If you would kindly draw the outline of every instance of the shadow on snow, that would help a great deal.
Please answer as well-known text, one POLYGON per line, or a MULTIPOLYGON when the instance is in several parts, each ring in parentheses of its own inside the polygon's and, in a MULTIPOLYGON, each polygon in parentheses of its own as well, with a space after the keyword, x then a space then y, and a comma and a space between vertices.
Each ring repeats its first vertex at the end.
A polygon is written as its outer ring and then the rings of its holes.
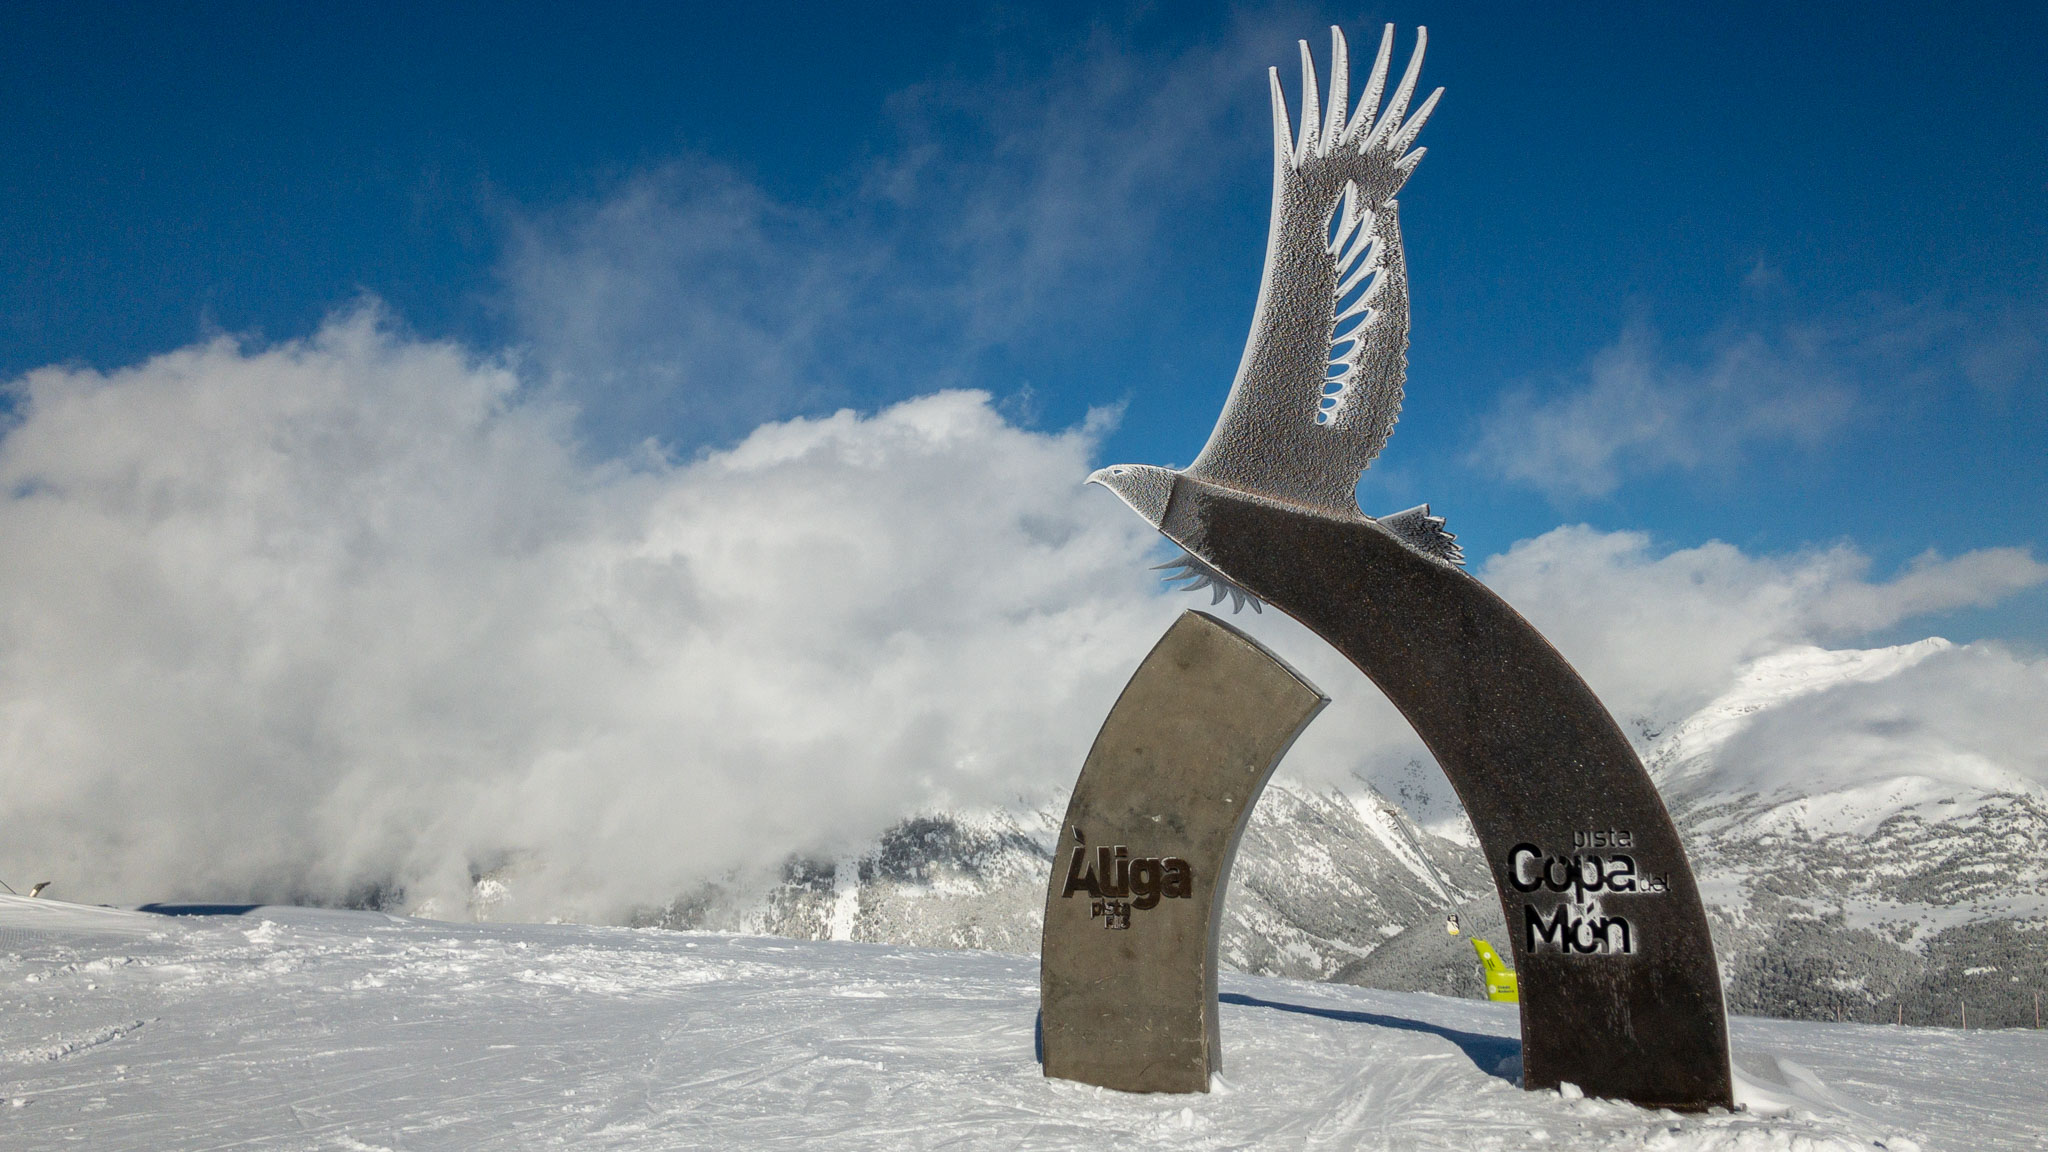
POLYGON ((1221 993, 1218 998, 1221 1003, 1248 1007, 1263 1008, 1341 1021, 1436 1035, 1453 1043, 1485 1074, 1514 1080, 1502 1067, 1520 1055, 1522 1045, 1519 1039, 1466 1032, 1420 1021, 1373 1013, 1300 1005, 1263 999, 1239 993, 1221 993))
POLYGON ((263 906, 259 904, 152 903, 139 906, 136 911, 168 916, 241 916, 263 906))

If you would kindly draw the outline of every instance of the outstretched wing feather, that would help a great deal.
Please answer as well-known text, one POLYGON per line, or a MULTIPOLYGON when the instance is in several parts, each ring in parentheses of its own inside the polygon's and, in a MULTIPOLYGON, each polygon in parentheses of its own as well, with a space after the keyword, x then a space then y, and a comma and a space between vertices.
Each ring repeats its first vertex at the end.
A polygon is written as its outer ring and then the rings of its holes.
POLYGON ((1244 358, 1218 424, 1187 474, 1342 515, 1357 514, 1354 485, 1390 436, 1402 399, 1408 319, 1406 280, 1394 195, 1421 152, 1402 154, 1438 100, 1439 89, 1409 116, 1427 36, 1419 31, 1414 53, 1384 112, 1380 107, 1394 39, 1388 26, 1359 104, 1348 103, 1349 61, 1341 31, 1333 28, 1333 64, 1325 113, 1312 60, 1304 43, 1302 106, 1297 139, 1276 69, 1269 70, 1275 149, 1274 213, 1265 276, 1244 358))
POLYGON ((1390 438, 1403 401, 1408 321, 1408 300, 1398 224, 1398 206, 1390 201, 1371 214, 1370 237, 1350 269, 1339 266, 1341 279, 1332 301, 1327 392, 1318 418, 1330 431, 1351 434, 1347 455, 1362 473, 1390 438))

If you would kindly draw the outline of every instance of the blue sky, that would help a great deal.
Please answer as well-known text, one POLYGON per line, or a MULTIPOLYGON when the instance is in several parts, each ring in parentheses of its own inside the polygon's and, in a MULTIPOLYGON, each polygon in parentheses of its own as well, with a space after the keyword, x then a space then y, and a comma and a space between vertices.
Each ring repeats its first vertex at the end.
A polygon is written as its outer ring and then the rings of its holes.
MULTIPOLYGON (((2006 544, 2048 552, 2048 68, 2048 8, 1979 4, 1937 14, 1896 5, 1403 4, 1357 7, 799 6, 740 13, 723 6, 454 4, 323 9, 222 3, 200 6, 15 4, 0 16, 0 379, 56 362, 114 369, 222 332, 256 343, 301 337, 369 295, 407 332, 513 358, 525 389, 575 404, 587 453, 625 454, 650 436, 680 455, 730 443, 764 420, 880 405, 948 386, 988 389, 1017 422, 1053 430, 1122 404, 1104 459, 1184 464, 1200 446, 1234 371, 1257 285, 1269 190, 1263 72, 1306 36, 1323 62, 1333 21, 1369 45, 1383 22, 1431 27, 1425 82, 1448 90, 1421 141, 1431 151, 1402 197, 1415 310, 1407 405, 1399 431, 1360 489, 1368 512, 1430 500, 1478 558, 1564 523, 1649 531, 1663 548, 1720 539, 1761 555, 1850 542, 1887 574, 1922 554, 2006 544)), ((1932 622, 1947 635, 2048 648, 2048 595, 2039 589, 1932 622)))
MULTIPOLYGON (((1962 766, 2015 790, 2040 780, 2048 682, 2048 300, 2047 9, 1600 5, 794 7, 202 4, 0 5, 0 876, 63 877, 67 899, 343 898, 373 883, 463 908, 476 873, 524 860, 536 914, 612 919, 719 875, 852 851, 904 816, 1057 796, 1136 660, 1191 598, 1158 590, 1156 533, 1082 478, 1102 462, 1187 463, 1201 447, 1236 369, 1259 279, 1270 192, 1267 65, 1294 87, 1297 37, 1326 62, 1332 21, 1370 47, 1384 21, 1432 30, 1424 83, 1447 88, 1402 201, 1414 329, 1403 422, 1359 489, 1369 513, 1432 502, 1488 582, 1539 625, 1644 742, 1719 697, 1768 656, 1949 636, 1915 685, 1812 711, 1762 767, 1797 773, 1830 748, 1876 778, 1962 766)), ((1236 618, 1333 697, 1287 766, 1297 781, 1368 781, 1435 827, 1463 827, 1442 786, 1406 792, 1427 753, 1373 687, 1316 638, 1274 613, 1236 618)))

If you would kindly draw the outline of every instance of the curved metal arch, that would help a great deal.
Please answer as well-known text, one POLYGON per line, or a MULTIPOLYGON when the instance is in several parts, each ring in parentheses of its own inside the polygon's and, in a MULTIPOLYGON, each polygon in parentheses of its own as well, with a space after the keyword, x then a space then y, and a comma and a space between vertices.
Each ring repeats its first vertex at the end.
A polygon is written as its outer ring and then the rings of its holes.
POLYGON ((1100 729, 1070 799, 1047 893, 1041 959, 1040 1053, 1045 1075, 1134 1092, 1207 1092, 1210 1075, 1222 1068, 1217 988, 1218 934, 1231 865, 1251 811, 1278 762, 1328 699, 1250 637, 1214 617, 1193 610, 1184 612, 1141 663, 1100 729))
POLYGON ((1680 837, 1646 770, 1611 715, 1561 654, 1502 598, 1457 568, 1416 551, 1376 524, 1296 509, 1176 475, 1161 530, 1240 587, 1296 619, 1344 654, 1392 700, 1428 746, 1463 802, 1496 882, 1520 979, 1524 1086, 1550 1089, 1567 1080, 1593 1095, 1682 1110, 1733 1106, 1725 1007, 1706 915, 1680 837))

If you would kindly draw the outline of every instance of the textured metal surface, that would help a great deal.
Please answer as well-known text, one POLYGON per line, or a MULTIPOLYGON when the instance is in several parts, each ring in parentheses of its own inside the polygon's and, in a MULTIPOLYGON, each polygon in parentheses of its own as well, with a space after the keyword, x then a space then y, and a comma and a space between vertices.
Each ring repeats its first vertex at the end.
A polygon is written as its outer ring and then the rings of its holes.
POLYGON ((1338 648, 1385 692, 1419 733, 1460 795, 1497 883, 1520 981, 1525 1086, 1545 1089, 1570 1080, 1592 1095, 1684 1110, 1733 1105, 1724 1005, 1708 923, 1681 841, 1645 769, 1610 714, 1560 654, 1503 600, 1462 571, 1419 554, 1364 517, 1320 517, 1179 477, 1164 520, 1168 537, 1338 648))
POLYGON ((1217 1013, 1217 935, 1230 866, 1250 811, 1278 761, 1327 700, 1317 690, 1255 642, 1213 617, 1189 610, 1171 627, 1141 664, 1105 721, 1082 769, 1067 812, 1047 896, 1041 961, 1044 1074, 1134 1092, 1203 1092, 1222 1063, 1217 1013))
MULTIPOLYGON (((1356 111, 1349 106, 1348 54, 1342 32, 1332 27, 1333 57, 1327 116, 1321 109, 1315 72, 1306 41, 1301 44, 1303 87, 1300 132, 1292 133, 1276 69, 1270 75, 1274 122, 1274 191, 1264 272, 1247 347, 1219 420, 1187 475, 1333 514, 1355 514, 1357 480, 1390 436, 1401 405, 1408 326, 1407 282, 1395 196, 1424 152, 1408 150, 1442 92, 1439 88, 1408 116, 1426 43, 1426 30, 1418 30, 1415 53, 1383 112, 1380 105, 1393 46, 1393 27, 1389 24, 1356 111)), ((1158 524, 1147 488, 1156 489, 1158 469, 1126 464, 1094 476, 1158 524)))

